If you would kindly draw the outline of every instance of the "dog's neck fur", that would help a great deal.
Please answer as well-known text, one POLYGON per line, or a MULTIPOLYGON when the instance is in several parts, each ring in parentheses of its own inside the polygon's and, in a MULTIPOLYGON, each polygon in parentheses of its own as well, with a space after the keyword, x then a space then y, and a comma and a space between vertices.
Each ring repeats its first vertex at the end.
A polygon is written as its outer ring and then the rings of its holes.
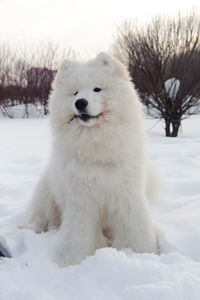
POLYGON ((135 120, 129 120, 129 123, 126 123, 126 128, 118 122, 114 128, 113 123, 110 129, 106 126, 102 126, 102 128, 92 128, 76 126, 72 127, 75 124, 70 124, 70 129, 61 131, 55 135, 53 146, 53 152, 60 153, 60 158, 65 164, 68 161, 75 159, 75 160, 86 161, 91 164, 115 164, 113 165, 123 164, 123 160, 127 162, 127 157, 135 155, 139 152, 141 152, 140 157, 143 157, 145 160, 146 154, 143 149, 139 147, 142 143, 139 144, 137 148, 133 140, 127 137, 132 135, 134 136, 138 135, 140 140, 144 140, 144 134, 142 126, 137 126, 141 124, 136 124, 135 120), (129 133, 127 136, 127 131, 129 133))

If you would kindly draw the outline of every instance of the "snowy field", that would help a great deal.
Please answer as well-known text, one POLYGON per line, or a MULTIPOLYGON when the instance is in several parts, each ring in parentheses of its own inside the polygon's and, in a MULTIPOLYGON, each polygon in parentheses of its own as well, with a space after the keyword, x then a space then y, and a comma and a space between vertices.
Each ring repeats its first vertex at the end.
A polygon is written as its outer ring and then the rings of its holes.
POLYGON ((50 153, 51 141, 48 125, 48 119, 9 120, 1 118, 0 123, 0 241, 5 244, 12 254, 12 259, 0 259, 0 300, 60 300, 64 299, 75 300, 166 300, 200 300, 200 116, 196 116, 184 121, 178 138, 165 138, 161 122, 152 128, 156 121, 151 119, 146 121, 148 133, 148 152, 164 179, 164 194, 158 203, 154 203, 152 207, 153 214, 158 222, 162 223, 163 231, 161 241, 163 254, 159 256, 151 254, 135 254, 129 249, 124 249, 120 251, 110 248, 101 249, 96 252, 95 256, 89 257, 79 265, 61 268, 52 262, 50 258, 48 245, 54 232, 37 235, 30 230, 16 228, 22 220, 20 215, 31 195, 35 184, 42 171, 50 153))

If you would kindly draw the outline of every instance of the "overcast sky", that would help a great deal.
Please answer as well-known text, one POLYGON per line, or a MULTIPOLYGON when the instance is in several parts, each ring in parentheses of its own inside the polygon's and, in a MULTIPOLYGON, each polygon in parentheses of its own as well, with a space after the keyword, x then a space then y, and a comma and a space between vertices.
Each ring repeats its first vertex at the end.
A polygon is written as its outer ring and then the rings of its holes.
POLYGON ((0 39, 7 39, 14 44, 24 41, 34 43, 41 41, 42 39, 55 41, 71 47, 81 56, 90 56, 96 52, 108 49, 113 40, 113 36, 116 31, 116 24, 120 23, 125 19, 136 19, 140 22, 144 22, 154 15, 159 13, 172 15, 180 11, 184 13, 194 7, 200 11, 200 0, 170 0, 166 1, 146 0, 98 0, 39 0, 0 0, 0 39))

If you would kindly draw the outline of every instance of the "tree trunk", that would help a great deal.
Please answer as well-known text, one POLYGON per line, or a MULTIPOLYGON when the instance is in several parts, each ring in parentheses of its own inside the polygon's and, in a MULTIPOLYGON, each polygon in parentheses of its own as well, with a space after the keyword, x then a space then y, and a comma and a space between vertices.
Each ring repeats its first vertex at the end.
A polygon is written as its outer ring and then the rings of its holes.
POLYGON ((171 136, 173 137, 177 137, 178 135, 178 133, 180 125, 181 122, 179 121, 175 122, 172 122, 172 126, 173 130, 171 136))
POLYGON ((165 120, 165 129, 166 137, 170 137, 171 136, 170 127, 170 121, 169 120, 165 120))
POLYGON ((47 115, 48 113, 48 99, 45 99, 43 103, 44 115, 47 115))

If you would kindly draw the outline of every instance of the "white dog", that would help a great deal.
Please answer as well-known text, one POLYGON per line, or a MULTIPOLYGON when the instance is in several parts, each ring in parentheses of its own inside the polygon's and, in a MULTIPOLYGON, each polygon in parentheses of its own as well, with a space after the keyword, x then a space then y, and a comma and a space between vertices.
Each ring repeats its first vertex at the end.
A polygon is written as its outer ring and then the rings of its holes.
POLYGON ((95 59, 85 64, 66 60, 62 64, 53 83, 53 91, 50 98, 50 119, 54 138, 52 154, 47 167, 37 186, 30 205, 28 209, 29 221, 37 231, 44 231, 58 227, 56 245, 56 261, 68 264, 80 263, 86 257, 94 254, 96 249, 108 246, 119 248, 131 247, 135 252, 151 252, 158 253, 158 244, 155 230, 148 207, 146 196, 148 182, 148 162, 146 150, 141 107, 137 94, 130 80, 127 70, 120 62, 104 53, 100 53, 95 59))

